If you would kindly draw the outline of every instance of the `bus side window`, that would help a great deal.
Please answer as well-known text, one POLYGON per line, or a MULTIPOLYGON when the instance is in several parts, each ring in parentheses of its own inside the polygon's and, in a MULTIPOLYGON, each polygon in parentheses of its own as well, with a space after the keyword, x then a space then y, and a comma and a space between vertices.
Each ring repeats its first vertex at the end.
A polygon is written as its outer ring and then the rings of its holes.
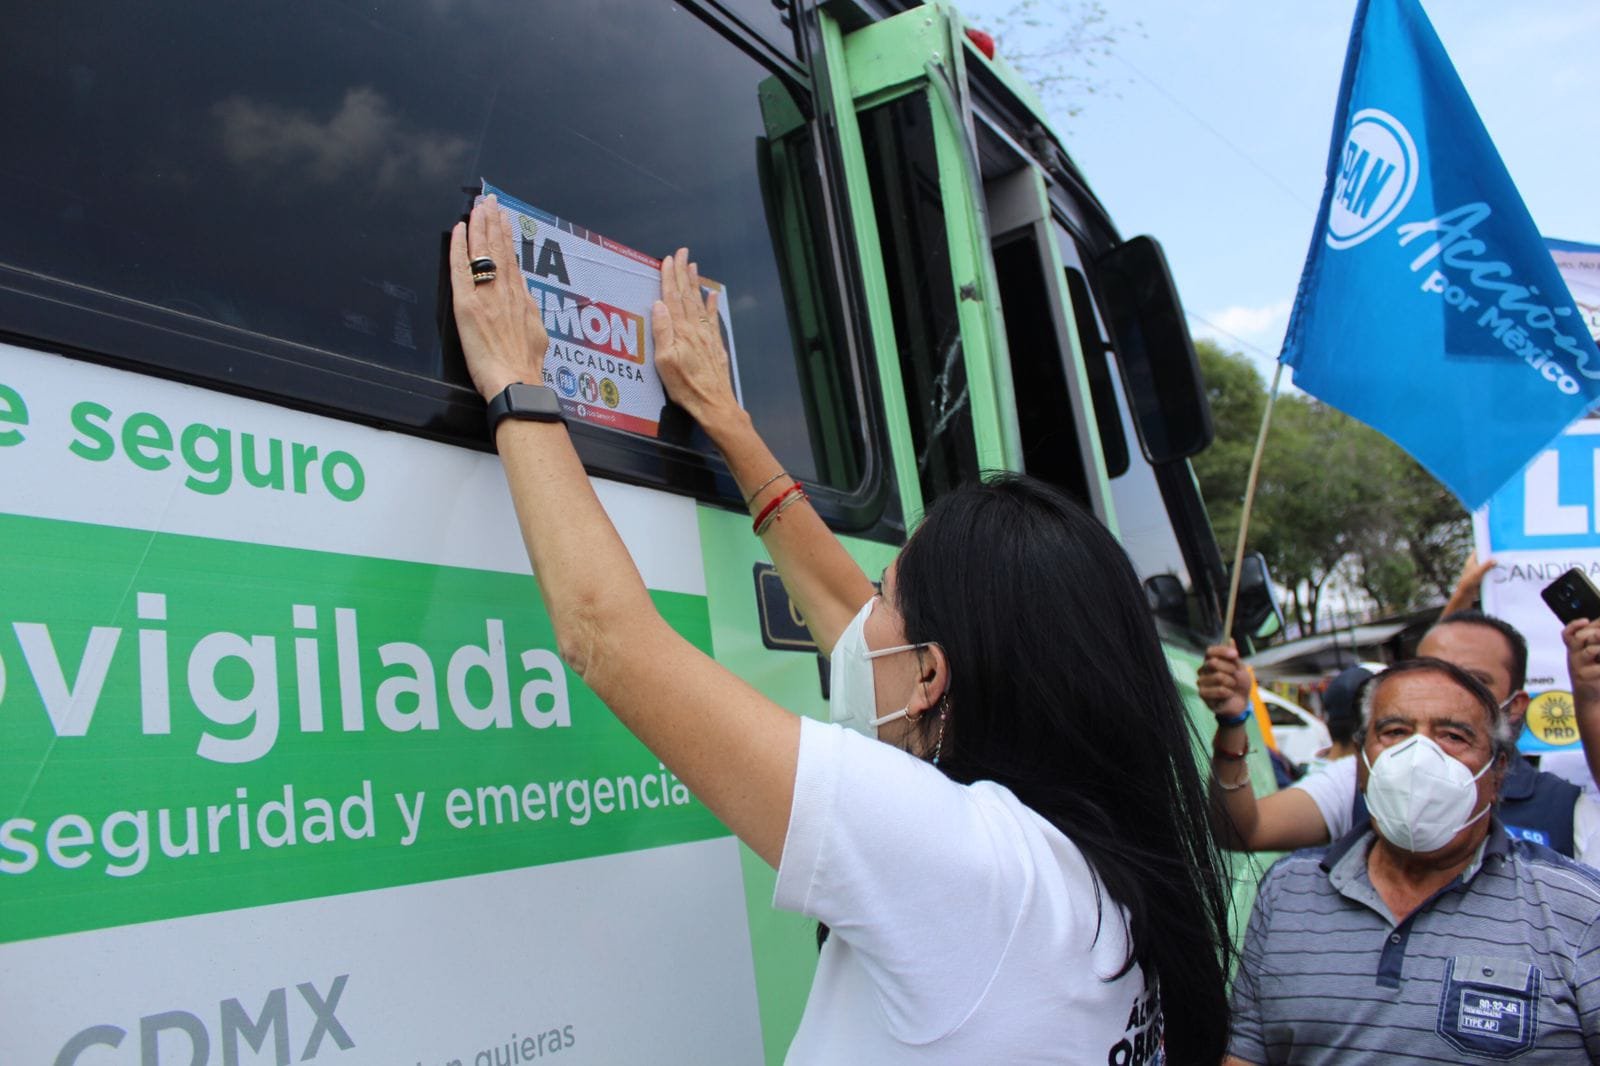
POLYGON ((950 488, 978 477, 979 469, 936 158, 930 105, 925 94, 912 93, 861 112, 859 118, 886 276, 913 443, 924 502, 929 503, 950 488))
MULTIPOLYGON (((62 0, 10 12, 3 49, 10 79, 36 91, 0 101, 7 159, 0 169, 0 331, 218 387, 484 448, 482 405, 440 343, 442 239, 480 177, 561 218, 655 257, 688 244, 706 276, 726 283, 745 404, 786 469, 837 499, 866 496, 868 411, 847 338, 812 134, 812 101, 781 13, 756 0, 732 5, 771 48, 747 40, 719 8, 611 0, 569 4, 294 5, 245 0, 224 7, 181 0, 151 7, 62 0)), ((738 502, 703 438, 690 448, 582 424, 574 429, 584 458, 597 472, 738 502)), ((637 372, 609 369, 597 353, 593 375, 637 372)))

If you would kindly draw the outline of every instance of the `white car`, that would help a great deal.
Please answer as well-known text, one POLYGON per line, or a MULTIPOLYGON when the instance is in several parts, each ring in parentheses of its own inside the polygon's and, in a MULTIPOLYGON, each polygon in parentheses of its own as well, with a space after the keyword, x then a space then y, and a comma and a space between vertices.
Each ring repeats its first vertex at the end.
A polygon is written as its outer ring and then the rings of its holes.
POLYGON ((1313 713, 1265 688, 1260 688, 1260 694, 1267 708, 1278 751, 1297 766, 1305 766, 1316 754, 1331 745, 1331 738, 1325 723, 1313 713))

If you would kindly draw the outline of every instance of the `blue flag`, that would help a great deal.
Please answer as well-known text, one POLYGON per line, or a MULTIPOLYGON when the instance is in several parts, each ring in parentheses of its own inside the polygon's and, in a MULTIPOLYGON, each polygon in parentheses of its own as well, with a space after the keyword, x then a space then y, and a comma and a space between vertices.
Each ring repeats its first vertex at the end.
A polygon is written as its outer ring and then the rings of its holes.
POLYGON ((1357 9, 1336 112, 1323 198, 1282 354, 1299 388, 1381 431, 1409 452, 1473 511, 1600 398, 1600 357, 1562 278, 1442 46, 1416 0, 1361 0, 1357 9))

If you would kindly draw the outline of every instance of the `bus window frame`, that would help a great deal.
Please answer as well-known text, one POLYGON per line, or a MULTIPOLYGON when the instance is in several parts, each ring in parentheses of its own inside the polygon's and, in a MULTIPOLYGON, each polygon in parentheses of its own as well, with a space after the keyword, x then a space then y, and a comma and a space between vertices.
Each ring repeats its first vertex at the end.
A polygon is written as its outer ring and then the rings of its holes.
MULTIPOLYGON (((715 21, 722 25, 724 35, 737 42, 748 51, 765 50, 769 58, 788 65, 796 75, 803 77, 804 73, 798 58, 800 48, 799 37, 794 27, 792 5, 789 5, 789 32, 781 43, 760 28, 747 21, 732 4, 719 0, 677 0, 680 4, 708 21, 715 21)), ((781 10, 779 4, 771 4, 775 11, 781 10)), ((771 0, 760 0, 767 4, 771 0)))
MULTIPOLYGON (((1047 179, 1036 162, 1021 154, 1022 168, 987 184, 991 249, 1021 237, 1031 240, 1044 275, 1042 282, 1048 297, 1048 314, 1056 336, 1056 355, 1060 359, 1067 388, 1066 402, 1085 467, 1083 471, 1092 511, 1102 522, 1107 522, 1110 492, 1096 416, 1089 401, 1085 359, 1072 314, 1061 257, 1053 235, 1047 179)), ((1000 135, 991 118, 980 111, 977 117, 1000 135)), ((1003 294, 996 293, 1003 307, 1003 294)), ((1008 136, 1006 142, 1016 148, 1008 136)))
MULTIPOLYGON (((0 263, 0 341, 457 446, 493 452, 481 398, 468 387, 233 326, 0 263)), ((837 298, 843 347, 839 354, 853 379, 852 408, 842 416, 861 421, 862 467, 860 482, 849 489, 807 483, 812 504, 831 528, 868 539, 898 544, 905 534, 886 458, 889 448, 882 412, 882 391, 870 370, 864 305, 853 290, 859 278, 839 270, 852 254, 837 208, 846 199, 836 187, 838 142, 827 134, 819 87, 795 55, 788 55, 712 1, 687 0, 682 6, 729 46, 737 48, 787 85, 804 111, 817 158, 822 228, 831 236, 829 253, 818 259, 833 271, 825 277, 837 298)), ((590 476, 666 491, 732 510, 744 510, 743 496, 722 457, 712 447, 679 445, 574 421, 567 428, 590 476)), ((448 232, 441 228, 438 303, 442 344, 449 295, 444 271, 448 232)))
MULTIPOLYGON (((966 48, 951 12, 935 8, 909 10, 875 21, 851 18, 848 5, 813 10, 816 39, 826 51, 826 66, 839 71, 825 96, 831 97, 853 189, 855 240, 875 306, 888 306, 885 266, 859 116, 914 96, 928 109, 950 267, 949 277, 965 377, 976 462, 974 472, 1021 467, 1021 446, 1013 420, 1004 417, 1011 400, 1010 365, 994 293, 996 289, 983 192, 975 154, 971 99, 966 80, 966 48)), ((892 437, 900 445, 893 457, 904 513, 913 523, 929 504, 911 445, 913 420, 899 363, 902 354, 892 324, 879 315, 873 333, 878 375, 885 395, 897 398, 885 411, 892 437)))

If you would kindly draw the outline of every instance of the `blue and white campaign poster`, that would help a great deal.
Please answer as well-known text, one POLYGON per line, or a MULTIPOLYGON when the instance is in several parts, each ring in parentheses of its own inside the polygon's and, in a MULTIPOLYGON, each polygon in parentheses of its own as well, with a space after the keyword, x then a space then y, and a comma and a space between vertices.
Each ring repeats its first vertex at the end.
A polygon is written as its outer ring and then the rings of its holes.
MULTIPOLYGON (((1600 585, 1600 417, 1577 422, 1473 515, 1478 558, 1495 558, 1500 564, 1486 579, 1482 589, 1483 609, 1514 624, 1529 639, 1528 690, 1534 698, 1520 745, 1525 752, 1546 753, 1545 768, 1562 773, 1562 762, 1571 762, 1571 779, 1593 792, 1594 788, 1576 734, 1560 624, 1539 595, 1541 589, 1573 566, 1580 567, 1600 585)), ((1550 239, 1546 243, 1593 337, 1600 341, 1600 245, 1550 239)))
POLYGON ((1542 589, 1573 566, 1581 568, 1600 585, 1600 418, 1588 418, 1575 423, 1473 516, 1478 558, 1492 557, 1500 564, 1486 576, 1481 592, 1484 611, 1510 622, 1526 636, 1529 646, 1527 690, 1533 698, 1519 745, 1526 753, 1580 751, 1560 623, 1539 595, 1542 589))
POLYGON ((1299 388, 1383 432, 1417 459, 1471 509, 1477 508, 1600 398, 1600 352, 1447 55, 1416 0, 1362 0, 1355 19, 1334 121, 1324 194, 1282 355, 1299 388))

